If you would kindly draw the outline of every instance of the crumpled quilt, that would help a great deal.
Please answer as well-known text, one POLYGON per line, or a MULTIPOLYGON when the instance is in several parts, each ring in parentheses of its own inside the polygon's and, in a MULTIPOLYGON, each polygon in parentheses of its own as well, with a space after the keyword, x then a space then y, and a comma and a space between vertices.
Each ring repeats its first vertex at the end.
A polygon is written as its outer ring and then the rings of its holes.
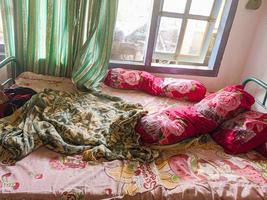
POLYGON ((45 89, 44 91, 35 95, 22 107, 9 117, 0 120, 0 152, 11 154, 14 160, 19 160, 38 148, 44 146, 57 152, 69 155, 83 153, 83 160, 97 160, 103 158, 107 160, 123 159, 143 161, 152 161, 158 157, 158 151, 150 149, 139 144, 139 136, 135 133, 134 128, 137 122, 145 112, 140 104, 130 104, 117 97, 106 95, 98 91, 92 91, 85 93, 70 93, 57 91, 49 89, 45 89))

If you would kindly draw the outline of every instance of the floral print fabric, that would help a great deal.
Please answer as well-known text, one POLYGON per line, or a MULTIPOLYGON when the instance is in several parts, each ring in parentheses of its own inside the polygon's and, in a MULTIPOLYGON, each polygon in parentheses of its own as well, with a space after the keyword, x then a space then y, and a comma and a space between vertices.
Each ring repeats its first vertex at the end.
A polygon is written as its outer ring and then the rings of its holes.
POLYGON ((24 159, 14 164, 5 162, 1 158, 0 167, 0 199, 19 200, 25 199, 54 200, 83 199, 159 199, 169 199, 174 200, 178 197, 182 197, 186 199, 200 199, 202 198, 214 200, 219 199, 227 199, 264 200, 267 194, 267 161, 254 151, 239 156, 235 156, 224 153, 221 147, 216 144, 209 136, 203 134, 200 138, 185 142, 167 149, 163 150, 161 156, 153 162, 147 163, 136 161, 124 161, 116 160, 108 162, 95 162, 83 161, 81 156, 69 156, 61 155, 43 148, 39 149, 28 156, 24 159))
POLYGON ((226 152, 234 154, 246 152, 258 146, 267 142, 267 114, 262 113, 255 111, 249 111, 241 114, 234 118, 227 121, 223 123, 219 130, 215 132, 212 136, 216 142, 222 146, 226 152))
POLYGON ((245 109, 250 109, 250 108, 254 102, 254 98, 243 90, 240 86, 229 86, 214 94, 209 95, 196 105, 187 107, 179 107, 167 109, 166 110, 142 117, 136 127, 136 129, 145 143, 150 143, 164 145, 173 144, 185 139, 203 134, 210 133, 224 121, 237 114, 245 109))
POLYGON ((44 146, 55 151, 69 155, 83 153, 83 159, 88 160, 97 160, 103 158, 108 160, 121 159, 125 159, 145 161, 153 161, 158 155, 158 151, 141 146, 138 141, 140 137, 135 133, 134 128, 137 122, 145 112, 140 104, 131 104, 123 101, 117 97, 113 97, 94 91, 83 93, 71 93, 63 92, 47 89, 31 98, 24 106, 8 118, 4 118, 0 120, 0 147, 1 151, 6 151, 12 155, 13 159, 19 160, 38 148, 44 146))
POLYGON ((254 98, 250 94, 245 91, 244 90, 243 86, 239 85, 232 85, 234 86, 229 86, 215 93, 211 94, 198 103, 194 106, 197 110, 200 113, 207 118, 213 120, 216 124, 220 124, 224 121, 231 118, 236 116, 240 113, 246 110, 249 110, 254 103, 255 102, 254 98))
MULTIPOLYGON (((157 200, 164 199, 174 200, 179 199, 207 199, 212 200, 223 199, 232 200, 236 199, 249 200, 265 200, 267 195, 267 160, 254 151, 239 155, 231 155, 224 153, 222 148, 218 145, 207 135, 202 135, 201 137, 184 141, 161 150, 160 157, 153 162, 147 163, 136 161, 126 161, 116 160, 108 162, 101 162, 83 161, 81 155, 69 156, 63 155, 41 148, 16 163, 6 152, 0 151, 0 195, 0 199, 16 200, 29 199, 49 200, 88 199, 153 199, 157 200)), ((133 104, 141 103, 150 114, 173 107, 193 105, 189 103, 168 98, 160 98, 133 90, 128 91, 111 88, 103 84, 100 89, 103 93, 122 98, 133 104)), ((45 85, 45 81, 39 81, 34 82, 30 79, 21 79, 21 84, 32 88, 41 90, 45 87, 52 86, 51 82, 45 85)), ((72 87, 64 88, 64 91, 72 91, 72 87)), ((66 81, 57 80, 59 86, 66 81)))
POLYGON ((206 93, 206 89, 204 85, 197 81, 191 80, 157 77, 147 72, 143 71, 122 69, 120 67, 115 69, 110 69, 105 79, 104 83, 109 86, 114 88, 125 89, 130 89, 141 90, 153 95, 160 96, 164 96, 177 99, 182 99, 190 101, 200 101, 204 97, 206 93))

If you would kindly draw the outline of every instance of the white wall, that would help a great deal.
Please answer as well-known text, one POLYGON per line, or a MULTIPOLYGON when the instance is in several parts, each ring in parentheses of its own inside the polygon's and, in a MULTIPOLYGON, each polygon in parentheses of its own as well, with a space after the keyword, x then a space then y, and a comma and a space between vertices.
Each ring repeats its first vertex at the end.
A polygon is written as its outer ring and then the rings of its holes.
MULTIPOLYGON (((235 17, 228 41, 222 61, 219 73, 217 77, 206 77, 194 76, 178 75, 180 76, 167 75, 165 76, 179 77, 198 80, 202 81, 207 87, 211 91, 215 91, 227 85, 240 83, 243 71, 246 64, 247 57, 249 56, 250 51, 260 19, 263 13, 266 13, 266 6, 267 0, 264 0, 264 6, 263 6, 257 10, 248 10, 244 8, 248 0, 239 0, 237 11, 235 17)), ((267 24, 266 22, 265 29, 265 35, 267 32, 266 28, 267 24)), ((267 52, 265 56, 267 59, 267 52)))
POLYGON ((267 83, 267 1, 265 0, 263 2, 262 8, 264 11, 260 17, 259 19, 258 26, 255 32, 252 46, 250 50, 249 55, 245 64, 244 73, 243 71, 242 78, 244 78, 247 76, 254 76, 263 80, 267 83))
MULTIPOLYGON (((255 32, 253 39, 252 45, 249 52, 244 68, 242 76, 242 80, 243 79, 248 76, 253 76, 267 82, 267 1, 265 0, 263 1, 262 9, 263 11, 259 19, 258 26, 255 32)), ((263 98, 265 94, 265 90, 262 89, 258 87, 255 87, 254 84, 249 84, 247 90, 260 100, 262 101, 263 98)), ((262 111, 266 112, 266 110, 260 109, 260 107, 255 104, 255 108, 262 111)))

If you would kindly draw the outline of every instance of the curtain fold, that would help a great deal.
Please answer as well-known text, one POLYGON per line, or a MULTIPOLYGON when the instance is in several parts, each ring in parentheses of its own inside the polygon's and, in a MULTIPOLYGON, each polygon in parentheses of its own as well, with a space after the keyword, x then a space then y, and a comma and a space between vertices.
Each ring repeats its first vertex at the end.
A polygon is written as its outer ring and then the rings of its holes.
POLYGON ((0 0, 6 51, 8 56, 14 56, 17 58, 20 72, 27 71, 49 75, 68 77, 72 77, 78 87, 91 87, 96 85, 105 75, 108 65, 112 42, 116 16, 117 6, 117 0, 0 0))

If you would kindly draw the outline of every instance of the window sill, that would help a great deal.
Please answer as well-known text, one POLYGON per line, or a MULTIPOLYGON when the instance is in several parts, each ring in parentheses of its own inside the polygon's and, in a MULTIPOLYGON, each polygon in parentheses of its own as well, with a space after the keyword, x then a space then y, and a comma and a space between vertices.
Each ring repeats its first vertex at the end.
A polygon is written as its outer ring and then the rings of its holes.
POLYGON ((191 75, 200 76, 213 77, 217 77, 218 73, 218 68, 214 67, 214 69, 210 69, 208 66, 204 66, 184 65, 177 65, 169 66, 165 65, 165 66, 157 64, 153 64, 153 66, 145 66, 140 64, 136 64, 124 63, 125 64, 119 63, 110 63, 108 68, 120 68, 118 67, 129 69, 147 71, 147 72, 156 73, 170 74, 183 75, 191 75))

